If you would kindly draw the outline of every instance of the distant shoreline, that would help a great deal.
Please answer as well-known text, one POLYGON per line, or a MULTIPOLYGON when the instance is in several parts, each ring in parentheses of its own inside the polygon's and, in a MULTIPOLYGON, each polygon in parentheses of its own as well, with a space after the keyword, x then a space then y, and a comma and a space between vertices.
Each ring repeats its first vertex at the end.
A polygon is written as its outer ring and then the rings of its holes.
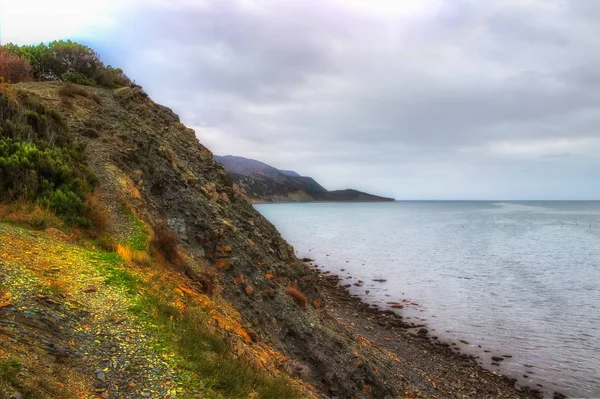
POLYGON ((379 203, 383 202, 387 203, 391 202, 404 203, 411 203, 409 202, 418 203, 438 202, 459 203, 461 202, 468 203, 466 202, 493 203, 559 203, 570 202, 581 203, 600 202, 600 199, 578 200, 470 200, 466 199, 454 200, 426 199, 420 199, 416 200, 410 199, 396 199, 374 200, 352 200, 334 201, 330 200, 320 201, 315 200, 307 201, 266 201, 252 200, 249 201, 253 204, 278 204, 283 203, 287 204, 294 203, 379 203))
POLYGON ((388 200, 355 200, 333 201, 329 200, 323 201, 267 201, 249 200, 253 204, 295 204, 318 203, 350 203, 381 203, 400 202, 394 199, 388 200))

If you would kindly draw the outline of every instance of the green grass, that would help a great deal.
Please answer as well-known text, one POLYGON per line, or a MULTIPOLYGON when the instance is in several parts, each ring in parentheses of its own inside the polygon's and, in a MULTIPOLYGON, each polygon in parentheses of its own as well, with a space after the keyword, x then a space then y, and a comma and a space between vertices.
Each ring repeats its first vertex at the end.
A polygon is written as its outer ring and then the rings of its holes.
POLYGON ((126 244, 133 250, 140 251, 144 251, 148 250, 150 242, 150 236, 146 226, 144 222, 139 219, 129 210, 125 204, 123 204, 123 209, 124 213, 128 216, 129 220, 133 227, 133 230, 126 244))
POLYGON ((0 395, 2 395, 2 391, 5 389, 11 390, 15 388, 19 388, 25 392, 22 385, 18 379, 18 374, 21 372, 22 368, 21 364, 17 361, 13 360, 7 361, 0 361, 0 395))
POLYGON ((16 381, 18 373, 21 372, 22 367, 21 367, 20 363, 14 360, 10 360, 12 361, 0 362, 0 382, 11 384, 14 384, 16 381))
POLYGON ((129 244, 133 250, 142 251, 147 250, 150 242, 149 235, 143 222, 136 218, 132 221, 134 222, 134 231, 129 240, 129 244))
POLYGON ((141 280, 137 277, 125 270, 123 266, 123 260, 119 255, 113 252, 100 252, 94 257, 94 260, 102 262, 100 269, 104 276, 104 284, 121 288, 129 295, 134 295, 136 294, 141 283, 141 280))
POLYGON ((301 398, 300 393, 288 383, 285 377, 274 377, 234 356, 233 352, 227 340, 216 332, 209 324, 210 316, 203 310, 192 305, 183 314, 170 303, 173 294, 165 290, 159 295, 155 295, 151 287, 126 269, 119 255, 105 251, 94 256, 96 266, 105 274, 105 283, 123 289, 131 296, 132 302, 130 312, 140 320, 144 322, 157 338, 153 349, 177 354, 178 359, 174 365, 182 377, 182 386, 189 395, 183 397, 195 398, 196 392, 203 392, 205 397, 228 398, 245 398, 254 393, 257 398, 271 399, 282 398, 290 399, 301 398))
POLYGON ((210 388, 223 393, 226 397, 245 398, 252 392, 256 392, 260 398, 297 398, 301 396, 281 377, 267 377, 256 368, 245 364, 240 360, 232 355, 230 347, 225 340, 206 327, 206 321, 194 315, 185 315, 179 318, 170 320, 164 326, 167 332, 174 340, 186 362, 183 366, 206 379, 210 388))
POLYGON ((183 375, 188 377, 185 382, 186 387, 192 392, 199 390, 208 389, 223 397, 230 398, 246 398, 252 393, 258 394, 258 398, 270 399, 283 398, 293 399, 302 397, 288 382, 284 377, 271 377, 255 367, 246 363, 233 355, 232 349, 226 339, 219 335, 214 329, 209 326, 209 315, 198 309, 194 309, 183 314, 163 298, 148 295, 132 310, 139 315, 149 318, 161 335, 163 342, 167 342, 170 347, 180 356, 181 360, 177 366, 178 370, 185 371, 183 375), (201 376, 202 380, 198 380, 197 376, 201 376))

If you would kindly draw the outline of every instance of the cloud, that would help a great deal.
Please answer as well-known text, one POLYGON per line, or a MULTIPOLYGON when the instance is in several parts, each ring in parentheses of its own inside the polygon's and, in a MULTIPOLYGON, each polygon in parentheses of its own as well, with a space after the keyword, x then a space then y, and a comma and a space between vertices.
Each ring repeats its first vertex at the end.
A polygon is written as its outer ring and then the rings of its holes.
POLYGON ((600 112, 600 56, 593 51, 600 43, 600 6, 593 0, 571 2, 536 0, 387 1, 383 0, 287 0, 207 0, 200 2, 171 2, 135 3, 114 13, 110 24, 90 27, 83 36, 111 63, 121 66, 145 88, 155 100, 172 107, 214 153, 247 156, 313 176, 329 188, 355 187, 401 198, 600 198, 599 178, 590 172, 600 167, 600 112))

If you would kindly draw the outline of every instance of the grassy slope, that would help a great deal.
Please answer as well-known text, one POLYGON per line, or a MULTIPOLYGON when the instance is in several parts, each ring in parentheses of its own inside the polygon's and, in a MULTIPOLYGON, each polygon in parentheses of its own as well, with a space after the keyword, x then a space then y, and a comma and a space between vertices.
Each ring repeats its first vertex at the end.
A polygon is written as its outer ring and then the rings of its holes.
POLYGON ((232 309, 198 293, 181 278, 155 259, 144 266, 126 262, 117 254, 77 245, 58 233, 36 232, 0 223, 0 319, 12 321, 0 325, 0 397, 16 389, 28 397, 95 397, 115 392, 115 386, 127 397, 136 397, 143 393, 153 397, 234 397, 289 398, 306 396, 301 386, 278 373, 274 366, 283 357, 266 346, 252 343, 240 324, 238 314, 232 309), (44 347, 43 342, 51 342, 55 348, 61 348, 58 354, 44 347), (105 374, 104 385, 97 377, 100 370, 105 374), (61 320, 55 326, 51 320, 61 320))

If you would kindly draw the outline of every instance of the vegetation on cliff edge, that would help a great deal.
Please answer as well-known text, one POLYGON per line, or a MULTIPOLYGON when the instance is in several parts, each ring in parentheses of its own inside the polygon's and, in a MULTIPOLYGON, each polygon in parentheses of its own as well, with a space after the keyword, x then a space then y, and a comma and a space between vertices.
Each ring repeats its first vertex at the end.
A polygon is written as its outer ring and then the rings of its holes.
POLYGON ((223 309, 221 304, 198 292, 157 255, 145 266, 124 259, 116 253, 82 247, 61 237, 0 224, 0 315, 10 322, 0 336, 0 396, 17 390, 26 398, 95 397, 117 392, 126 397, 137 397, 142 393, 154 398, 197 398, 295 398, 302 397, 299 386, 273 368, 272 364, 279 355, 261 344, 252 343, 233 310, 223 309), (28 336, 27 340, 11 343, 10 336, 28 336), (31 345, 44 347, 43 342, 51 343, 45 349, 32 352, 31 345), (60 329, 55 328, 51 320, 62 320, 60 329))
POLYGON ((45 44, 20 46, 10 43, 0 47, 0 203, 19 203, 17 214, 29 213, 27 217, 15 217, 16 220, 34 220, 30 225, 46 228, 44 220, 49 220, 55 214, 69 225, 91 226, 95 221, 86 202, 97 183, 97 179, 87 166, 83 147, 75 143, 58 110, 44 106, 33 96, 8 84, 34 80, 43 81, 61 81, 66 82, 59 91, 62 107, 72 108, 74 96, 87 96, 99 104, 101 100, 98 95, 74 84, 112 88, 135 86, 121 69, 105 65, 94 50, 84 45, 68 40, 60 40, 45 44), (38 204, 35 208, 28 208, 28 204, 38 204))
POLYGON ((26 201, 38 203, 41 207, 50 209, 70 224, 78 224, 87 226, 91 223, 85 216, 85 198, 97 184, 97 180, 86 164, 83 147, 75 143, 59 112, 44 106, 32 96, 3 83, 0 87, 0 202, 26 201))
POLYGON ((84 45, 68 40, 60 40, 45 44, 20 46, 10 43, 0 47, 0 66, 6 65, 4 70, 0 67, 0 76, 11 83, 16 83, 30 79, 41 81, 53 81, 60 80, 80 84, 113 88, 132 85, 132 81, 125 75, 122 69, 105 65, 94 50, 84 45), (19 57, 24 60, 20 62, 13 57, 19 57), (25 75, 22 71, 31 71, 25 75))

